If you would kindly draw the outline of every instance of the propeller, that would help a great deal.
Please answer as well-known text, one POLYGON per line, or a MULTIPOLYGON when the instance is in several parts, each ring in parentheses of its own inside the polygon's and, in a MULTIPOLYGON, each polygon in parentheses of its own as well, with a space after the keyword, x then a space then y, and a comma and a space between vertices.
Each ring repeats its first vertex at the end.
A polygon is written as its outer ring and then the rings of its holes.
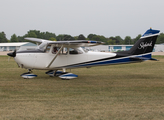
POLYGON ((12 57, 16 57, 16 50, 14 50, 14 52, 6 54, 9 56, 12 57))

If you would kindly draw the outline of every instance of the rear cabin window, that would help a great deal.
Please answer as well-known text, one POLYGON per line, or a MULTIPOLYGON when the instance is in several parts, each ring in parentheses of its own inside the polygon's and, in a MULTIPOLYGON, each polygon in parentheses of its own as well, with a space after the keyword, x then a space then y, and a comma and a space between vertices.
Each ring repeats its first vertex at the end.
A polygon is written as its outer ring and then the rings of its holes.
POLYGON ((69 48, 69 54, 82 54, 83 52, 81 50, 72 48, 69 48))

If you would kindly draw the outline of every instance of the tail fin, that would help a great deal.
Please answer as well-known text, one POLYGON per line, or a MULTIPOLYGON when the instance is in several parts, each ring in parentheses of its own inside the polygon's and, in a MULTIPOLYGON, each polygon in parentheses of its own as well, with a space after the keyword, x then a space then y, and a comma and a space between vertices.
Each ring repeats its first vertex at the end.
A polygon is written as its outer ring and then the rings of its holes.
POLYGON ((145 32, 142 36, 135 44, 135 45, 127 52, 132 55, 137 55, 141 54, 150 53, 153 51, 154 46, 156 42, 156 40, 158 36, 160 31, 158 30, 152 30, 151 28, 145 32))

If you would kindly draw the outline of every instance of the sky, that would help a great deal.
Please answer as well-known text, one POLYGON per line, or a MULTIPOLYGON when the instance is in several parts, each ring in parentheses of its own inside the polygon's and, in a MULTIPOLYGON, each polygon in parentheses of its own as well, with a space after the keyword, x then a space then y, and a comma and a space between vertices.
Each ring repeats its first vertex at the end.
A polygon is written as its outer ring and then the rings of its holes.
POLYGON ((4 31, 9 40, 14 33, 18 36, 22 36, 26 34, 30 30, 39 30, 42 32, 46 32, 46 31, 54 33, 57 35, 62 34, 68 34, 73 36, 77 36, 83 34, 86 38, 90 34, 102 35, 106 37, 117 36, 121 36, 123 39, 126 36, 130 36, 134 39, 138 34, 142 34, 151 27, 154 29, 161 30, 159 31, 164 32, 164 0, 0 0, 0 32, 4 31))

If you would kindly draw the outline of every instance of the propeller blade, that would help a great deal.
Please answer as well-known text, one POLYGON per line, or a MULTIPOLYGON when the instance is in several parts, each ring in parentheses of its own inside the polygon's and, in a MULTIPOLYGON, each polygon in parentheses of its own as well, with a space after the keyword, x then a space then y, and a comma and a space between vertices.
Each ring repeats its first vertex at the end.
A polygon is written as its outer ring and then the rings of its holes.
POLYGON ((9 56, 12 57, 16 57, 16 50, 14 50, 14 52, 6 54, 9 56))

